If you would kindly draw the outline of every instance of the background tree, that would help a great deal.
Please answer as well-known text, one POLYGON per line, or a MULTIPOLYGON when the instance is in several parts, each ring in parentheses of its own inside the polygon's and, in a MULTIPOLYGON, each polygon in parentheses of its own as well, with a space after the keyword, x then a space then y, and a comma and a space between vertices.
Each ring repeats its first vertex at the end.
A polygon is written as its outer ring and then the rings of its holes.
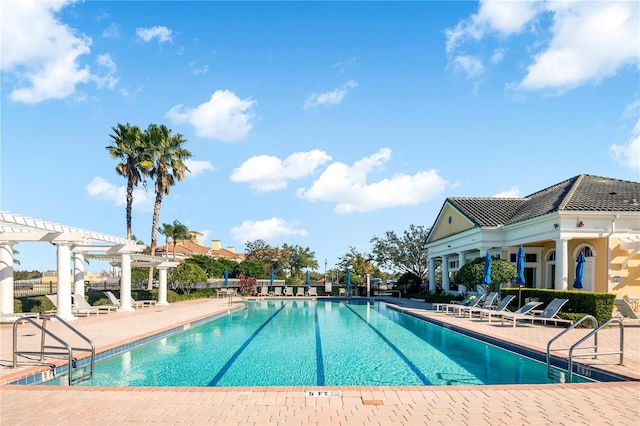
POLYGON ((265 241, 261 239, 253 241, 249 241, 245 243, 245 259, 258 261, 264 265, 266 274, 270 274, 270 270, 273 266, 276 274, 282 276, 283 274, 283 251, 277 247, 272 247, 265 241))
POLYGON ((171 287, 175 291, 179 291, 185 294, 190 294, 191 290, 194 288, 196 283, 201 282, 206 282, 207 278, 206 273, 197 265, 183 261, 181 264, 171 270, 167 276, 167 280, 171 287))
POLYGON ((231 260, 225 259, 216 259, 210 256, 204 255, 193 255, 185 260, 186 262, 195 264, 201 267, 206 273, 208 278, 220 278, 224 276, 224 270, 227 269, 231 275, 237 263, 231 260))
POLYGON ((113 133, 109 135, 112 140, 112 144, 106 147, 111 157, 121 160, 116 166, 116 172, 127 179, 126 196, 126 224, 127 238, 131 240, 133 191, 136 186, 140 183, 144 183, 144 178, 151 167, 152 163, 148 151, 143 143, 141 131, 137 126, 132 126, 127 123, 126 125, 120 124, 112 128, 113 133))
MULTIPOLYGON (((157 235, 161 204, 164 196, 170 194, 171 187, 178 181, 182 181, 189 170, 184 162, 193 155, 182 146, 186 141, 181 134, 173 135, 171 130, 163 125, 150 124, 142 137, 153 163, 148 173, 151 178, 155 179, 155 198, 152 223, 151 238, 151 255, 154 256, 157 244, 157 235)), ((153 268, 150 268, 149 275, 148 289, 152 290, 152 278, 153 268)))
MULTIPOLYGON (((454 283, 461 284, 471 287, 477 285, 481 285, 484 275, 484 267, 485 257, 479 257, 470 260, 465 263, 454 276, 454 283)), ((498 289, 501 283, 510 283, 515 277, 517 273, 515 266, 508 262, 502 259, 492 257, 491 270, 490 276, 493 288, 498 289)))
POLYGON ((302 271, 307 268, 316 269, 318 268, 318 264, 315 258, 315 252, 311 251, 308 247, 304 248, 298 245, 290 246, 283 244, 283 251, 288 252, 289 265, 292 278, 298 278, 302 276, 302 271))
POLYGON ((236 266, 230 272, 232 277, 239 277, 241 273, 245 276, 251 277, 251 276, 263 279, 267 278, 264 265, 260 262, 255 260, 245 260, 235 265, 236 266))
POLYGON ((349 246, 349 252, 343 256, 339 257, 336 266, 340 273, 340 281, 344 283, 342 276, 344 277, 348 268, 351 272, 351 283, 358 284, 362 282, 362 277, 364 277, 368 274, 372 277, 379 273, 379 269, 372 263, 372 258, 370 255, 361 253, 353 247, 349 246))
POLYGON ((383 238, 374 236, 371 241, 373 245, 372 253, 374 261, 382 268, 391 270, 402 274, 409 273, 419 278, 422 283, 428 279, 428 261, 424 246, 429 232, 429 228, 422 226, 412 224, 400 237, 393 231, 386 231, 383 238))

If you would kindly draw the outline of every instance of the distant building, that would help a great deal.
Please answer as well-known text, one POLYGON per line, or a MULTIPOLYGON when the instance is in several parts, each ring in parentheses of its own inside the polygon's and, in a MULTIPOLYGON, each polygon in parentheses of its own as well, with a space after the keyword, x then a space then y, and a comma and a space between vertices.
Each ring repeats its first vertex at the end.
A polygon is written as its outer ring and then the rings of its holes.
MULTIPOLYGON (((239 263, 245 259, 245 254, 241 253, 236 253, 233 245, 222 249, 220 240, 212 240, 209 247, 203 245, 203 234, 196 231, 188 231, 193 238, 190 240, 178 240, 175 245, 175 252, 176 258, 180 257, 183 258, 190 257, 194 255, 201 255, 210 256, 216 259, 224 259, 233 261, 239 263)), ((171 259, 174 253, 174 246, 172 242, 168 242, 168 246, 158 246, 156 249, 156 255, 160 255, 164 254, 171 259)))
POLYGON ((563 290, 572 289, 576 274, 576 260, 581 252, 584 256, 583 291, 604 292, 620 294, 640 294, 640 183, 583 174, 566 180, 522 198, 468 197, 455 197, 446 199, 430 231, 425 246, 429 263, 430 290, 435 290, 435 278, 436 262, 442 267, 442 286, 445 290, 455 290, 454 275, 468 260, 489 254, 515 264, 519 247, 523 247, 525 254, 525 287, 563 290))

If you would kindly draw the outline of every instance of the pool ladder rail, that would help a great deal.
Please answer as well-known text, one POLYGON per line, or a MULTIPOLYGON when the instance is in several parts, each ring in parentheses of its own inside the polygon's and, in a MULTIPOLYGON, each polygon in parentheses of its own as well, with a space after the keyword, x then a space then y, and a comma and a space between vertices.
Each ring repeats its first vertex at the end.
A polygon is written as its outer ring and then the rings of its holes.
MULTIPOLYGON (((13 368, 17 368, 17 360, 18 356, 39 355, 39 361, 44 361, 45 355, 52 356, 66 356, 68 360, 68 384, 72 385, 76 383, 90 379, 93 374, 95 362, 95 346, 93 342, 71 325, 60 317, 54 314, 42 315, 42 324, 29 317, 24 317, 17 320, 13 325, 13 368), (18 350, 18 325, 24 322, 29 323, 33 325, 41 331, 40 347, 40 351, 22 351, 18 350), (73 347, 67 342, 47 329, 47 321, 54 319, 58 321, 69 329, 83 341, 88 344, 88 347, 73 347), (88 367, 78 367, 77 360, 74 356, 74 351, 85 352, 90 352, 90 361, 88 367), (47 336, 56 341, 60 345, 55 345, 47 344, 47 336)), ((52 366, 52 371, 56 368, 52 366)))
POLYGON ((559 372, 560 376, 564 374, 567 381, 571 383, 573 379, 574 362, 574 358, 589 358, 596 359, 602 355, 619 355, 619 361, 618 365, 623 365, 624 357, 624 324, 619 318, 613 318, 598 327, 598 322, 596 318, 590 315, 586 315, 572 324, 548 342, 546 352, 547 374, 549 378, 559 378, 554 373, 551 367, 551 351, 568 351, 567 360, 567 368, 559 372), (619 350, 615 351, 598 352, 598 332, 612 323, 618 323, 620 331, 619 340, 619 350), (565 348, 552 348, 552 343, 567 333, 586 320, 591 320, 593 326, 593 330, 570 346, 565 348), (580 346, 586 341, 593 336, 593 345, 587 346, 580 346), (574 353, 577 349, 582 350, 589 350, 593 349, 593 351, 574 353))

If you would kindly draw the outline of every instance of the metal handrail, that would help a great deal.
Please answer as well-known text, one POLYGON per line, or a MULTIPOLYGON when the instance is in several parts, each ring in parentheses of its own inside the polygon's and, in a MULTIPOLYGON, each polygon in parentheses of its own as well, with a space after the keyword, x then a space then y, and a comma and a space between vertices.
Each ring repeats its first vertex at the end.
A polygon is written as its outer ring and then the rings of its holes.
MULTIPOLYGON (((616 321, 620 327, 620 351, 604 352, 598 353, 596 348, 594 359, 599 355, 608 355, 619 354, 620 356, 619 365, 623 365, 624 353, 624 325, 621 319, 617 318, 611 318, 611 319, 576 342, 569 349, 568 359, 569 381, 571 384, 573 372, 573 351, 576 347, 589 338, 594 335, 597 342, 597 333, 603 328, 616 321)), ((580 354, 576 357, 585 356, 585 354, 580 354)))
MULTIPOLYGON (((594 326, 595 331, 598 327, 598 321, 594 316, 586 315, 579 319, 549 341, 547 345, 546 354, 547 376, 551 378, 551 359, 550 355, 551 349, 551 344, 562 336, 567 333, 586 320, 591 319, 594 326)), ((597 353, 597 333, 594 340, 594 347, 597 353)), ((567 350, 571 348, 555 348, 556 351, 567 350)))
POLYGON ((74 360, 73 351, 80 351, 91 352, 90 363, 90 375, 93 375, 95 360, 95 346, 93 342, 71 325, 60 317, 56 315, 44 315, 42 325, 28 317, 24 317, 15 321, 13 327, 13 368, 17 368, 17 359, 18 355, 24 356, 27 355, 40 355, 40 361, 44 361, 44 355, 68 355, 68 384, 72 385, 73 368, 74 360), (40 351, 18 351, 18 325, 23 322, 30 323, 41 330, 41 346, 40 351), (75 348, 45 328, 47 321, 52 318, 64 325, 79 337, 90 345, 90 348, 75 348), (63 347, 57 346, 46 345, 46 336, 48 336, 62 345, 63 347), (64 352, 54 351, 48 351, 44 349, 64 349, 64 352))

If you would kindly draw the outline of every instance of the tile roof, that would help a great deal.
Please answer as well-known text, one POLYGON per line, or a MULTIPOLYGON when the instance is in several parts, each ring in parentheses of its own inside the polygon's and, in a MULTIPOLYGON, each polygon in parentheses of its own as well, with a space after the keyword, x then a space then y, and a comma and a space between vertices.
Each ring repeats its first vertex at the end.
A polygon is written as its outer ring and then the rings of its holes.
POLYGON ((516 223, 557 211, 623 212, 640 212, 640 183, 590 175, 581 174, 522 198, 495 198, 451 197, 444 201, 457 209, 476 225, 482 227, 491 227, 516 223))

